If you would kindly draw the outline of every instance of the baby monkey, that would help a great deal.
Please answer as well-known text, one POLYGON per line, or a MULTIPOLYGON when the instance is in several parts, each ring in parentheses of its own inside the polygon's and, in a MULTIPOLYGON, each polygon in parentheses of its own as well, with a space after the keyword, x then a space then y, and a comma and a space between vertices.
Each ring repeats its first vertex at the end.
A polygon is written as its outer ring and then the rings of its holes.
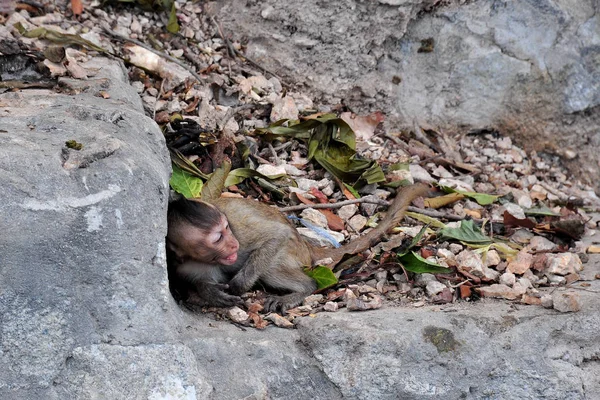
POLYGON ((206 306, 227 307, 243 303, 240 296, 259 283, 274 290, 288 294, 268 297, 263 308, 268 311, 285 311, 300 304, 306 296, 316 290, 316 282, 304 273, 303 269, 322 259, 329 258, 338 263, 345 254, 355 254, 371 247, 400 222, 409 204, 428 190, 424 185, 412 185, 399 190, 382 221, 368 233, 339 248, 322 248, 314 246, 302 238, 283 214, 276 209, 257 201, 238 198, 220 198, 210 202, 182 199, 172 202, 169 206, 167 244, 174 257, 169 266, 169 279, 172 288, 181 299, 190 303, 206 306))

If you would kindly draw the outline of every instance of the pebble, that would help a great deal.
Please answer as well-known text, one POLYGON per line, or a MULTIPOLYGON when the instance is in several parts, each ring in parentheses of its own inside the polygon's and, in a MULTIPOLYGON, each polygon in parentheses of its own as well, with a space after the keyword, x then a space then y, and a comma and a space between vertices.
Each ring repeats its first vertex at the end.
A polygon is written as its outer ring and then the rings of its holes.
POLYGON ((549 274, 562 275, 567 275, 571 273, 575 273, 579 272, 583 270, 583 265, 578 255, 573 253, 561 253, 557 254, 547 254, 546 268, 545 272, 549 274))
POLYGON ((428 283, 434 281, 438 282, 437 281, 436 277, 432 274, 428 273, 423 273, 416 275, 414 282, 414 286, 423 288, 427 286, 428 283))
POLYGON ((538 251, 542 251, 553 250, 556 246, 553 242, 541 236, 534 236, 530 241, 528 247, 533 250, 538 251))
POLYGON ((241 323, 245 322, 249 319, 249 315, 243 310, 240 308, 236 306, 232 307, 232 308, 228 309, 227 314, 229 318, 233 321, 237 323, 241 323))
POLYGON ((347 221, 353 216, 355 215, 358 210, 358 205, 356 204, 351 204, 340 207, 337 214, 342 220, 347 221))
POLYGON ((499 279, 499 283, 508 286, 512 287, 516 282, 516 277, 513 273, 509 272, 506 272, 501 275, 499 279))
POLYGON ((324 214, 317 210, 312 208, 307 208, 301 212, 300 216, 304 219, 318 227, 324 228, 328 228, 328 223, 327 218, 324 214))
POLYGON ((299 112, 297 107, 293 98, 289 96, 286 96, 277 100, 273 103, 273 107, 270 116, 270 120, 273 122, 283 119, 297 120, 299 112))
POLYGON ((334 312, 338 311, 339 306, 337 302, 327 301, 323 307, 324 310, 328 312, 334 312))
POLYGON ((435 183, 436 179, 432 177, 426 169, 422 167, 418 164, 409 164, 409 170, 414 182, 435 183))
POLYGON ((478 289, 480 294, 485 297, 504 298, 504 299, 513 300, 519 297, 521 295, 517 291, 504 284, 493 284, 489 286, 484 286, 478 289))
POLYGON ((429 296, 433 296, 438 294, 444 290, 445 289, 447 289, 447 286, 440 282, 431 280, 433 281, 431 281, 427 282, 426 287, 426 291, 429 296))
POLYGON ((555 292, 552 296, 553 308, 559 311, 564 313, 569 312, 575 312, 580 311, 581 307, 581 302, 580 297, 578 293, 568 292, 555 292))
POLYGON ((319 305, 320 303, 324 298, 325 297, 321 294, 314 294, 306 297, 303 301, 303 305, 306 306, 310 306, 314 308, 315 307, 319 305))
POLYGON ((348 224, 354 231, 359 232, 365 227, 369 219, 364 216, 359 214, 354 216, 348 220, 348 224))
POLYGON ((516 258, 508 263, 507 270, 515 274, 521 275, 525 273, 529 269, 530 269, 533 262, 533 255, 524 250, 520 250, 516 257, 516 258))
POLYGON ((256 169, 256 171, 264 175, 271 177, 271 176, 284 175, 287 173, 285 165, 260 164, 256 169))

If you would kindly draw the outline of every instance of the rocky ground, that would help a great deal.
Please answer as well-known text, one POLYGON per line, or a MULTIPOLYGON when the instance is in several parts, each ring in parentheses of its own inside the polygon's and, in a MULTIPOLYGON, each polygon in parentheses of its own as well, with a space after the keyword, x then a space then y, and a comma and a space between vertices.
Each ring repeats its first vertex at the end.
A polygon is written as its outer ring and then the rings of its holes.
MULTIPOLYGON (((213 172, 222 160, 231 159, 234 179, 228 187, 228 195, 258 198, 287 210, 293 208, 302 235, 323 245, 350 240, 376 224, 396 186, 422 181, 431 187, 430 195, 413 203, 405 226, 397 228, 383 244, 334 268, 335 280, 284 316, 260 316, 261 293, 247 294, 248 310, 234 309, 222 313, 239 324, 264 328, 269 322, 288 327, 299 317, 325 311, 374 309, 385 303, 417 307, 427 304, 444 304, 490 297, 572 313, 582 308, 581 294, 598 275, 583 274, 589 253, 600 253, 598 230, 600 201, 592 189, 569 176, 558 157, 524 151, 493 130, 467 131, 451 136, 433 126, 415 126, 410 132, 383 129, 384 114, 356 115, 346 105, 322 106, 317 98, 310 98, 298 88, 244 56, 243 40, 233 32, 224 32, 218 21, 209 15, 209 4, 176 2, 179 33, 167 33, 169 12, 150 12, 122 5, 105 5, 95 2, 74 13, 66 4, 18 5, 18 11, 7 13, 0 28, 2 90, 17 90, 32 85, 57 85, 57 90, 84 90, 63 84, 69 78, 94 80, 95 71, 85 66, 90 59, 107 54, 125 60, 132 84, 142 99, 146 113, 162 127, 178 166, 184 159, 193 164, 186 178, 192 180, 213 172), (343 179, 309 157, 310 139, 292 135, 279 136, 272 126, 317 120, 330 114, 335 114, 334 130, 350 127, 356 140, 355 153, 367 161, 374 159, 381 168, 382 179, 343 179), (316 209, 313 204, 327 204, 329 208, 316 209)), ((303 128, 305 133, 314 134, 313 128, 303 128)))

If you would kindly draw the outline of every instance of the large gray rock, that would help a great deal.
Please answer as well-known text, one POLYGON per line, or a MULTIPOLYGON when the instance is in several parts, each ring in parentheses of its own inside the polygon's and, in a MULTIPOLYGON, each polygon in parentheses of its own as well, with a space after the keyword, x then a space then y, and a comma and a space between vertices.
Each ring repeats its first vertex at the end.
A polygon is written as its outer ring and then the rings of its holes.
POLYGON ((339 392, 302 348, 295 345, 298 336, 284 331, 244 332, 233 326, 180 310, 168 291, 164 245, 170 164, 161 131, 152 120, 143 115, 140 99, 127 83, 126 72, 120 64, 100 58, 88 66, 101 69, 93 81, 64 80, 63 90, 73 95, 60 94, 43 89, 0 94, 0 229, 0 399, 173 399, 228 399, 267 394, 272 398, 340 398, 339 392), (65 143, 73 139, 84 146, 81 150, 68 149, 65 143), (110 100, 98 96, 100 89, 110 94, 110 100), (302 390, 298 393, 297 382, 302 382, 302 390))
POLYGON ((318 96, 333 104, 342 101, 358 112, 384 110, 394 131, 400 126, 412 128, 414 121, 431 124, 452 131, 485 128, 493 128, 512 136, 529 149, 544 150, 561 155, 570 149, 568 164, 572 170, 587 178, 599 191, 600 158, 594 149, 600 146, 600 133, 597 128, 600 123, 600 3, 595 0, 570 1, 492 0, 473 1, 393 0, 330 2, 311 0, 301 2, 272 0, 245 2, 227 0, 213 10, 229 31, 248 39, 247 54, 261 64, 294 82, 299 82, 318 96), (432 47, 422 41, 433 39, 432 47))

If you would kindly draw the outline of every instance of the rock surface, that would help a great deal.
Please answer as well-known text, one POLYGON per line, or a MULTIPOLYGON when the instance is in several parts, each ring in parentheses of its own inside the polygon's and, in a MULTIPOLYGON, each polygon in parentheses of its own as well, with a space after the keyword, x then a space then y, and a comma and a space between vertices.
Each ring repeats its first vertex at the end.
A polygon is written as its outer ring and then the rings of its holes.
POLYGON ((266 0, 248 3, 229 0, 218 4, 213 11, 229 31, 248 39, 247 55, 284 77, 292 77, 333 105, 343 102, 357 112, 384 111, 393 124, 402 123, 411 129, 415 121, 453 130, 461 127, 498 129, 527 147, 562 155, 572 170, 589 179, 600 190, 596 177, 600 174, 599 156, 593 149, 600 145, 600 134, 596 128, 600 122, 600 77, 597 62, 600 52, 600 4, 596 1, 562 2, 500 1, 490 0, 471 2, 455 0, 445 2, 419 1, 322 2, 317 0, 299 2, 266 0), (587 159, 596 161, 582 164, 587 159))
MULTIPOLYGON (((170 398, 201 399, 387 399, 511 398, 588 399, 600 397, 598 332, 600 327, 598 280, 579 294, 580 312, 565 314, 535 306, 511 305, 504 301, 485 300, 474 304, 394 308, 352 314, 343 310, 302 319, 297 329, 242 330, 232 324, 181 309, 168 293, 164 253, 165 218, 169 164, 161 133, 154 123, 143 115, 138 95, 126 84, 123 69, 112 61, 97 60, 102 88, 112 96, 108 100, 94 95, 98 89, 92 81, 81 94, 68 95, 36 90, 0 94, 0 183, 3 188, 0 204, 0 399, 166 399, 170 398), (64 146, 67 139, 84 144, 80 154, 64 146), (64 166, 67 160, 85 160, 69 170, 64 166)), ((600 271, 600 256, 592 254, 581 276, 585 281, 600 271)))

